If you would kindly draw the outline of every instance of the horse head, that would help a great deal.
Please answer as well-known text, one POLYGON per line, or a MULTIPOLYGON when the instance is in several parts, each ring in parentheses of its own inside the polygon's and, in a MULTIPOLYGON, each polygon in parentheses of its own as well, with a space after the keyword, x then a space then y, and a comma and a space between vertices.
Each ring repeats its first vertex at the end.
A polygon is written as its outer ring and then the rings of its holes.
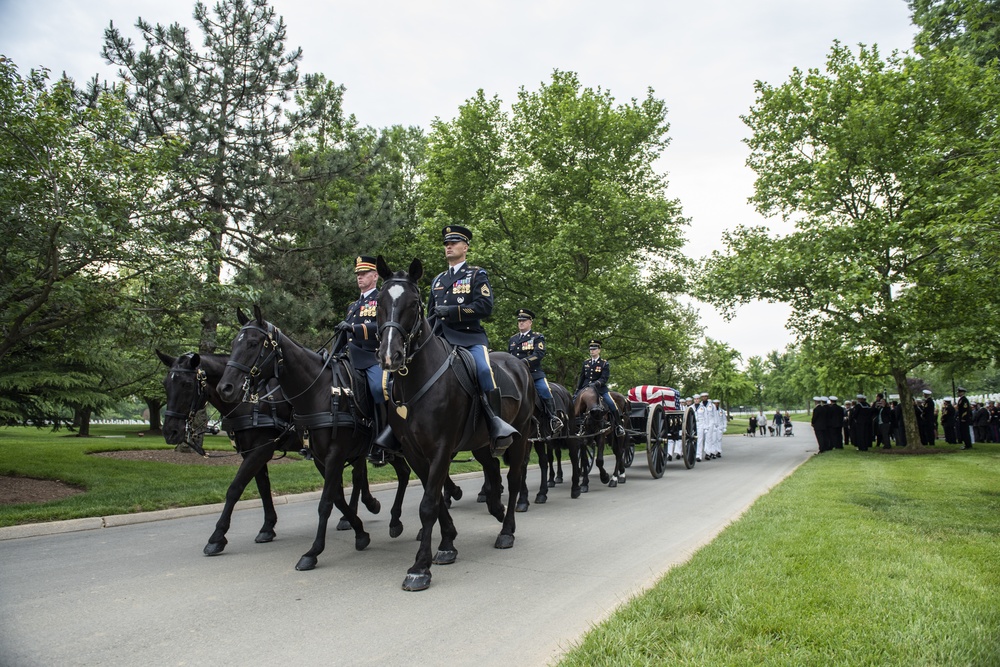
POLYGON ((377 324, 380 343, 378 351, 378 358, 382 368, 391 372, 399 371, 404 368, 416 350, 410 346, 419 341, 425 320, 423 316, 423 304, 417 280, 423 275, 422 265, 419 259, 413 259, 408 271, 393 272, 383 257, 379 254, 376 265, 379 275, 384 282, 378 298, 377 315, 377 324))
MULTIPOLYGON (((191 353, 175 358, 156 350, 157 355, 169 371, 163 381, 167 398, 163 428, 163 435, 167 444, 176 445, 187 441, 193 415, 197 411, 205 407, 207 400, 205 392, 205 373, 200 367, 200 356, 196 353, 191 353)), ((204 455, 204 451, 199 451, 199 447, 193 446, 199 454, 204 455)))
POLYGON ((236 314, 241 327, 233 342, 229 360, 217 386, 217 391, 222 399, 229 402, 255 402, 253 392, 256 387, 275 375, 280 355, 280 330, 263 318, 259 306, 254 305, 254 319, 249 318, 239 307, 236 314))
POLYGON ((574 398, 573 403, 574 412, 580 422, 580 434, 597 432, 603 428, 603 423, 608 412, 607 406, 593 387, 587 386, 578 392, 574 398))

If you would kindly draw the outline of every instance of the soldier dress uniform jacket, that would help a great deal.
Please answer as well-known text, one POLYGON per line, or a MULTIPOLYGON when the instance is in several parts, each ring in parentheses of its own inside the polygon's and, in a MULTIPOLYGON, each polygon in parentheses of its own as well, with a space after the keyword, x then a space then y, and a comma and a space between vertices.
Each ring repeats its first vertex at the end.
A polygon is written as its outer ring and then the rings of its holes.
POLYGON ((606 389, 609 378, 610 368, 610 363, 602 358, 595 359, 588 359, 583 364, 580 379, 578 384, 577 391, 592 383, 596 384, 600 389, 606 389))
POLYGON ((481 323, 482 319, 491 315, 493 310, 493 298, 486 271, 479 267, 464 264, 454 275, 450 270, 440 273, 432 282, 427 311, 429 321, 435 334, 443 337, 453 345, 464 347, 479 345, 488 346, 488 338, 481 323), (436 315, 435 307, 441 305, 446 306, 448 310, 447 315, 442 318, 436 315))
POLYGON ((970 402, 966 396, 960 396, 957 402, 956 411, 956 416, 960 424, 969 425, 973 423, 973 416, 970 402))
POLYGON ((541 367, 541 361, 545 354, 545 344, 544 335, 531 330, 525 334, 517 333, 509 339, 508 351, 512 355, 527 362, 533 380, 545 378, 545 374, 541 367))
POLYGON ((348 349, 352 365, 356 368, 361 370, 366 369, 378 364, 377 353, 378 347, 376 318, 377 314, 377 301, 379 294, 379 290, 375 289, 366 296, 363 296, 350 305, 344 320, 354 328, 348 337, 348 349))

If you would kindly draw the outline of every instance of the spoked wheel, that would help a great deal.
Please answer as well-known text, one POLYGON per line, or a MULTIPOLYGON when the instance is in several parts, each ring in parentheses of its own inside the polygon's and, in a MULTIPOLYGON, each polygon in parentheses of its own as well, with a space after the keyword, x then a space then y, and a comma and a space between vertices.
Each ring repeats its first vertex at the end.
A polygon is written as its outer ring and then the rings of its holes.
POLYGON ((594 466, 596 458, 596 444, 593 440, 589 440, 580 450, 582 459, 581 463, 582 467, 581 474, 585 477, 589 475, 594 466))
POLYGON ((646 443, 647 451, 647 462, 650 473, 655 480, 662 477, 666 467, 665 453, 663 447, 665 418, 662 405, 656 405, 651 408, 647 421, 646 443))
POLYGON ((694 408, 689 406, 686 410, 683 417, 682 434, 682 450, 685 467, 689 469, 694 466, 697 452, 697 426, 694 408))
POLYGON ((625 437, 625 445, 623 453, 623 465, 627 468, 631 466, 634 460, 635 452, 635 444, 631 436, 627 435, 625 437))

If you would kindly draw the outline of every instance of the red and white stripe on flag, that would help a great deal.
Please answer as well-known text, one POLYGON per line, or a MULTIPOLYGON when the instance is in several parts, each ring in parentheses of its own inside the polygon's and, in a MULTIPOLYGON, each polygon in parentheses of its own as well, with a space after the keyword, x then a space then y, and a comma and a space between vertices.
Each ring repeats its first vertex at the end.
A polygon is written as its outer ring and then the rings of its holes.
POLYGON ((675 389, 669 387, 648 385, 642 385, 630 389, 628 393, 628 397, 630 401, 641 402, 652 404, 661 404, 668 409, 679 409, 680 403, 678 393, 675 389))

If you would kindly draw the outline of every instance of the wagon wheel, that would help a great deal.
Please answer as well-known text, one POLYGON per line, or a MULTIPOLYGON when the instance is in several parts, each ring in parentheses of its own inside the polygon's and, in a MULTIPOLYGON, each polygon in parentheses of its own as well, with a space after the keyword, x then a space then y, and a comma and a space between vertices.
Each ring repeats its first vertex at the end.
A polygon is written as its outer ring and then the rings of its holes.
POLYGON ((580 447, 581 465, 581 475, 585 478, 589 475, 594 466, 596 458, 596 443, 591 437, 580 447))
POLYGON ((697 427, 694 408, 689 406, 686 410, 683 417, 682 432, 682 450, 685 467, 689 469, 695 465, 695 460, 697 452, 697 427))
POLYGON ((635 452, 635 443, 630 435, 626 434, 625 439, 625 444, 623 454, 623 465, 627 468, 631 466, 634 460, 635 452))
POLYGON ((661 478, 665 469, 665 455, 663 447, 665 417, 662 405, 655 405, 650 411, 647 421, 646 441, 647 453, 647 462, 650 473, 655 480, 661 478))

